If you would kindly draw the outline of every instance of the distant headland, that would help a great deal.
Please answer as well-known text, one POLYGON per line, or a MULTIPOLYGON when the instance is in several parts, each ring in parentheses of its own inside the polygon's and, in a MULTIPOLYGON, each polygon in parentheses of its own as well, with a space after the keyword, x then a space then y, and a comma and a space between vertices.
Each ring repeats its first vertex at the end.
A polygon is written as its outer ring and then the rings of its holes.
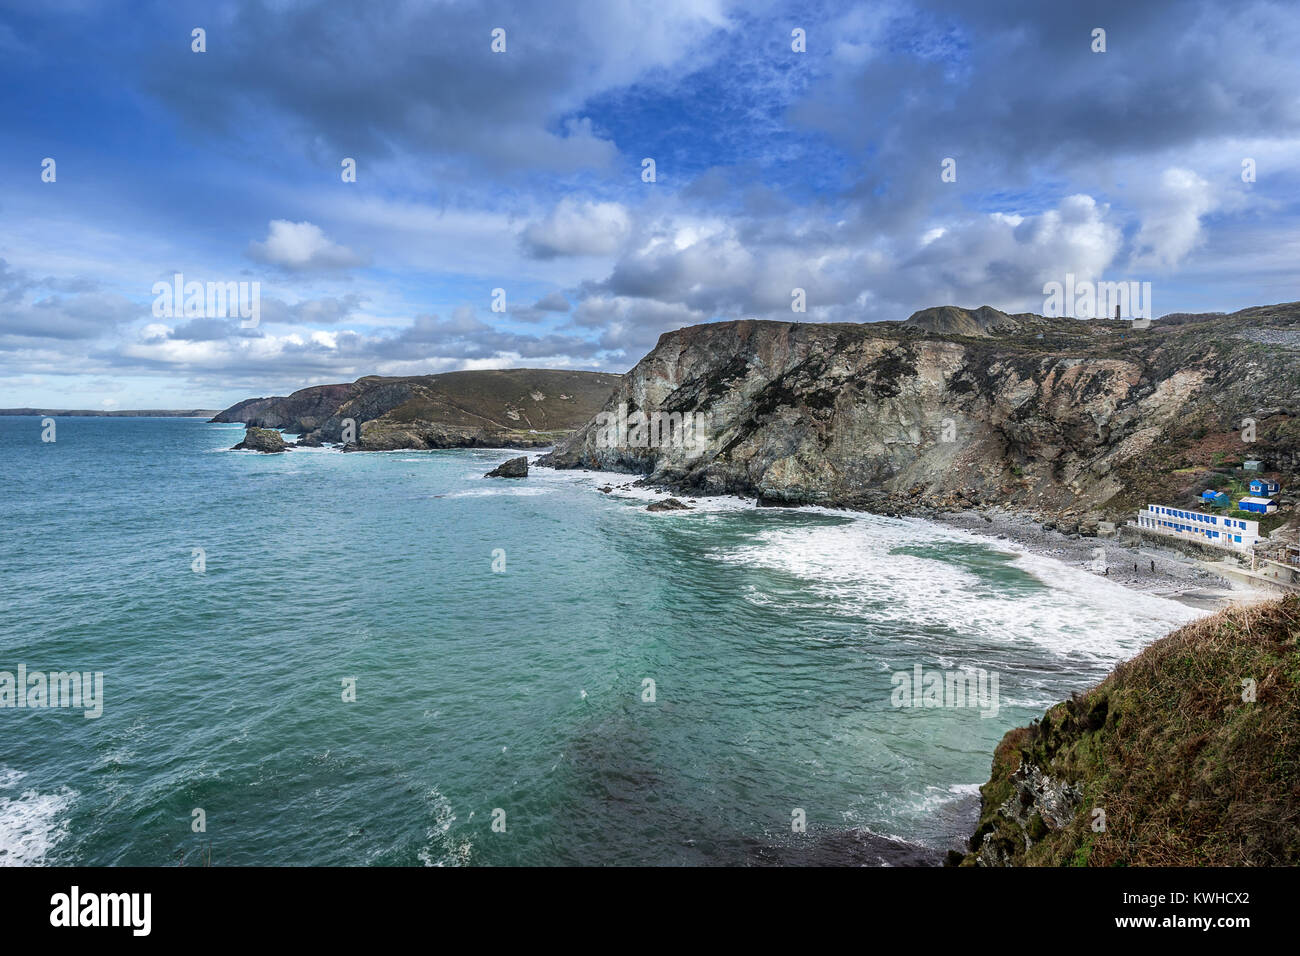
POLYGON ((0 408, 0 416, 83 417, 188 417, 209 418, 218 413, 214 410, 203 409, 176 410, 172 409, 112 410, 70 410, 27 408, 0 408))

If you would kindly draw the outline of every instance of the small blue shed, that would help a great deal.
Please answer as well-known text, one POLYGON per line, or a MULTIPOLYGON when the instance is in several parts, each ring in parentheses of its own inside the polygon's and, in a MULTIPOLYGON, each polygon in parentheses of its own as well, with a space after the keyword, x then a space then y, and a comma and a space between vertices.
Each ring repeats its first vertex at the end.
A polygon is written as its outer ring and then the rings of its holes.
POLYGON ((1250 492, 1252 496, 1268 497, 1277 494, 1280 490, 1280 486, 1278 482, 1263 478, 1251 479, 1249 486, 1250 492))
POLYGON ((1237 507, 1241 511, 1268 514, 1276 511, 1278 506, 1273 500, 1261 497, 1244 497, 1238 501, 1237 507))
POLYGON ((1229 496, 1224 492, 1207 489, 1201 495, 1201 499, 1205 502, 1213 506, 1226 506, 1229 502, 1229 496))

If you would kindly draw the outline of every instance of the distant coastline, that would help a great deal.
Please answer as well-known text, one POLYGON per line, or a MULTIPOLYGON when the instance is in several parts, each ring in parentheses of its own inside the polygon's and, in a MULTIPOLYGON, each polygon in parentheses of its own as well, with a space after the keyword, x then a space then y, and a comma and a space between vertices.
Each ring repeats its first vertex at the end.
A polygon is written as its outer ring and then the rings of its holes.
POLYGON ((217 414, 217 410, 201 409, 180 410, 160 409, 132 410, 66 410, 27 408, 0 409, 0 416, 36 417, 40 416, 57 417, 173 417, 178 418, 195 417, 207 419, 217 414))

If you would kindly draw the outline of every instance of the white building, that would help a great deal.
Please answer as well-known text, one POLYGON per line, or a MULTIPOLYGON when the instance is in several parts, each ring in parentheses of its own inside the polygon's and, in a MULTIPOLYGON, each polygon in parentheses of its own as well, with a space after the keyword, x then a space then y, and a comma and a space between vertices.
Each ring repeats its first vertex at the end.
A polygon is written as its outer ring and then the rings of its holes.
POLYGON ((1251 550, 1260 539, 1257 521, 1246 520, 1157 505, 1148 505, 1146 509, 1138 513, 1136 527, 1176 537, 1189 538, 1204 544, 1237 550, 1251 550))

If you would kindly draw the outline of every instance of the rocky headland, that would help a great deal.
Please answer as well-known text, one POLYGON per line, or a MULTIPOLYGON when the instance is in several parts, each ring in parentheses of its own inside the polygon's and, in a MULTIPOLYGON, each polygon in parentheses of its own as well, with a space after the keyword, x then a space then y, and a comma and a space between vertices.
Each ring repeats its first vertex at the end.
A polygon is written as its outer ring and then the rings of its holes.
POLYGON ((301 435, 298 444, 312 446, 335 442, 360 451, 473 447, 539 448, 551 446, 595 415, 621 379, 620 375, 580 371, 513 369, 451 372, 436 375, 401 377, 366 376, 350 384, 313 386, 284 397, 247 399, 215 415, 211 422, 240 423, 301 435))
POLYGON ((1140 330, 1123 321, 1075 319, 942 307, 920 311, 904 321, 855 325, 757 321, 716 322, 669 332, 622 380, 602 411, 537 463, 545 466, 629 472, 677 493, 745 495, 772 503, 821 505, 930 516, 988 507, 1029 515, 1069 533, 1093 533, 1102 521, 1121 521, 1150 501, 1175 500, 1250 458, 1262 458, 1287 487, 1300 478, 1300 302, 1220 314, 1170 316, 1140 330), (606 423, 620 410, 704 418, 703 442, 612 441, 606 423))

